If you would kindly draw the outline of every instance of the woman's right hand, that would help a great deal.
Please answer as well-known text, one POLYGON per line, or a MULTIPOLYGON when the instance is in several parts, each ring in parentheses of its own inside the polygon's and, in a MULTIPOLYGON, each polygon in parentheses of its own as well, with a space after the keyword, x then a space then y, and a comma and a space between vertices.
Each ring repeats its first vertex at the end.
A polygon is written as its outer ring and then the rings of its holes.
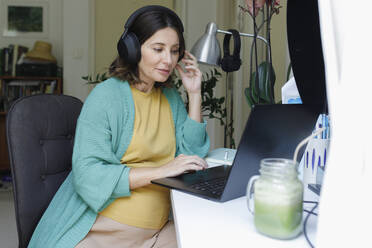
POLYGON ((181 154, 180 155, 175 158, 175 159, 160 167, 158 168, 161 169, 162 173, 161 173, 163 177, 171 177, 176 176, 188 171, 195 171, 202 170, 208 168, 206 161, 198 156, 193 156, 181 154))

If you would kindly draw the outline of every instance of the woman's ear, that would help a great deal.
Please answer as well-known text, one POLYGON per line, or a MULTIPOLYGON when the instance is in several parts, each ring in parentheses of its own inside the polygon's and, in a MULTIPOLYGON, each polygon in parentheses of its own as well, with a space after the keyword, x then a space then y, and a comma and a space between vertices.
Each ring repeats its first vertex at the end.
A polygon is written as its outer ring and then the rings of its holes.
MULTIPOLYGON (((180 52, 180 56, 179 54, 178 62, 181 61, 184 56, 185 51, 183 50, 181 51, 180 52)), ((180 48, 180 50, 181 50, 181 49, 180 48)))

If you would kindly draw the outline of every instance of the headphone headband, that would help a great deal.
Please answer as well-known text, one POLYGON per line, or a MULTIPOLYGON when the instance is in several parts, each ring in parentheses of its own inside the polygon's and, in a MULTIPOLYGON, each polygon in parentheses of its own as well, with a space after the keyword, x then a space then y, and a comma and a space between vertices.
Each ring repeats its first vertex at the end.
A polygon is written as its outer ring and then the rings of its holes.
POLYGON ((166 7, 158 5, 147 5, 149 6, 145 6, 137 10, 133 13, 131 15, 127 20, 124 26, 124 32, 122 36, 123 37, 126 35, 129 29, 132 25, 133 24, 137 17, 146 12, 153 11, 158 11, 165 12, 171 15, 175 18, 181 29, 182 34, 184 32, 184 28, 182 23, 177 14, 172 10, 166 7))
POLYGON ((226 72, 231 72, 239 70, 240 66, 241 66, 240 51, 241 43, 240 34, 237 30, 233 29, 231 29, 227 30, 231 32, 231 34, 226 34, 224 37, 223 45, 224 55, 223 59, 221 61, 221 65, 222 69, 226 72), (229 44, 231 36, 233 36, 234 46, 233 54, 231 56, 230 51, 230 46, 229 44))
POLYGON ((233 34, 226 34, 224 37, 223 45, 224 51, 224 56, 226 55, 230 55, 230 48, 229 44, 231 36, 233 36, 234 46, 233 55, 235 58, 240 56, 240 52, 241 44, 240 34, 237 30, 233 29, 231 29, 227 30, 233 34))

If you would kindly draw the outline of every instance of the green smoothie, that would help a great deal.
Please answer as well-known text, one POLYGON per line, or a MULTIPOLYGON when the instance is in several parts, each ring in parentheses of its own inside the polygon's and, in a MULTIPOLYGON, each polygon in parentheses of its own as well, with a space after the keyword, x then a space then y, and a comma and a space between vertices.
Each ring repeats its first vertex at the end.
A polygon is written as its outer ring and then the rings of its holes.
POLYGON ((301 223, 302 219, 302 198, 297 201, 287 202, 286 204, 280 203, 266 199, 258 199, 255 196, 254 207, 254 217, 255 225, 258 231, 264 234, 274 238, 284 239, 288 239, 292 238, 296 236, 302 231, 302 227, 301 223))

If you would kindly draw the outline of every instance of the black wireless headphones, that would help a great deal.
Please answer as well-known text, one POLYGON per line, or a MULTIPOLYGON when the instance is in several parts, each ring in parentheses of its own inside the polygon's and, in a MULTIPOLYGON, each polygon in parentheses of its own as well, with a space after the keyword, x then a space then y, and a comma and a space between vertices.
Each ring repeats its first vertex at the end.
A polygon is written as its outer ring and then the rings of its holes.
POLYGON ((221 68, 226 72, 231 72, 239 70, 239 69, 241 65, 240 52, 241 44, 240 35, 238 31, 234 29, 229 29, 229 30, 232 34, 234 41, 234 48, 233 55, 230 54, 230 49, 229 44, 231 36, 231 34, 226 34, 224 38, 223 44, 224 56, 222 60, 221 61, 221 68))
MULTIPOLYGON (((120 57, 125 60, 125 62, 132 65, 136 64, 140 61, 141 57, 141 46, 139 41, 136 35, 132 32, 130 32, 130 29, 137 17, 146 12, 153 11, 157 11, 166 13, 174 17, 178 24, 181 29, 181 33, 185 32, 184 31, 183 25, 180 19, 177 14, 170 9, 163 6, 157 5, 150 5, 141 8, 137 10, 129 17, 124 26, 124 32, 119 40, 117 44, 117 49, 120 57)), ((180 54, 179 60, 183 57, 183 54, 180 54)))

